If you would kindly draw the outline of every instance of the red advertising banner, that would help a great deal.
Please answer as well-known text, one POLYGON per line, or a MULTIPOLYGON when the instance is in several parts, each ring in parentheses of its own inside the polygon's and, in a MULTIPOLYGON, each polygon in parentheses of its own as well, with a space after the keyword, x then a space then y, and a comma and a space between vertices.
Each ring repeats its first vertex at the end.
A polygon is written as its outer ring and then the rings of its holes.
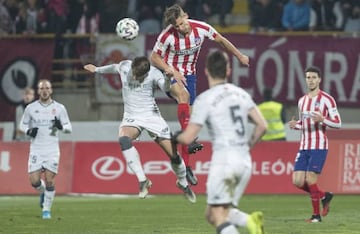
POLYGON ((356 194, 360 193, 360 140, 340 140, 335 142, 331 142, 329 148, 329 153, 328 157, 323 174, 320 178, 319 183, 324 187, 329 188, 330 191, 335 191, 339 193, 352 194, 352 193, 356 194))
MULTIPOLYGON (((138 194, 138 183, 134 174, 127 168, 118 143, 108 143, 77 143, 75 151, 73 186, 72 191, 76 193, 111 193, 138 194)), ((252 194, 293 194, 304 193, 292 184, 292 175, 294 159, 298 151, 299 143, 295 142, 261 142, 251 152, 253 159, 253 168, 252 177, 245 193, 252 194)), ((320 176, 319 185, 322 189, 336 193, 360 193, 360 141, 331 141, 327 161, 323 172, 320 176)), ((136 143, 145 172, 153 183, 151 194, 181 193, 175 186, 175 177, 172 172, 169 161, 164 153, 155 143, 147 142, 136 143)), ((206 192, 206 183, 207 175, 210 164, 211 146, 209 142, 203 142, 205 146, 204 150, 197 153, 192 159, 192 166, 200 184, 193 187, 194 191, 202 195, 206 192)))
MULTIPOLYGON (((110 143, 77 143, 75 148, 74 175, 72 191, 76 193, 113 193, 138 194, 138 182, 135 175, 127 168, 126 163, 122 154, 118 143, 108 142, 110 143)), ((157 144, 150 142, 143 142, 134 144, 140 154, 140 158, 146 175, 152 180, 153 184, 150 193, 157 194, 165 193, 169 194, 182 192, 175 186, 176 178, 172 171, 169 159, 157 144)), ((208 160, 210 153, 210 148, 207 142, 205 150, 200 153, 196 154, 196 158, 193 159, 193 168, 199 179, 199 185, 193 188, 198 192, 205 192, 205 183, 208 165, 208 160)))
MULTIPOLYGON (((127 167, 118 142, 81 142, 75 143, 61 142, 61 156, 59 174, 56 179, 56 190, 58 194, 77 193, 124 194, 138 194, 138 182, 135 175, 127 167)), ((245 192, 249 194, 293 194, 304 193, 292 184, 293 163, 299 146, 297 142, 261 142, 252 150, 253 164, 252 178, 245 192)), ((323 171, 319 178, 319 187, 323 190, 341 194, 360 194, 360 140, 340 140, 330 142, 329 154, 323 171)), ((29 143, 15 143, 0 143, 0 194, 36 194, 35 190, 29 185, 27 170, 29 143)), ((141 161, 146 174, 153 182, 151 194, 176 194, 181 192, 175 185, 176 178, 171 169, 170 162, 159 146, 151 142, 139 142, 134 144, 139 152, 141 161)), ((209 142, 203 142, 205 146, 204 150, 197 153, 192 159, 193 170, 199 180, 199 184, 192 189, 197 193, 203 195, 206 191, 206 180, 210 164, 211 146, 209 142)))
MULTIPOLYGON (((343 107, 356 107, 360 106, 360 45, 358 38, 349 38, 326 36, 276 36, 254 35, 227 34, 226 37, 241 51, 250 57, 250 67, 245 67, 241 66, 234 56, 231 56, 232 74, 229 81, 246 89, 254 98, 256 102, 260 101, 262 91, 266 86, 273 87, 274 97, 281 102, 291 104, 296 104, 298 99, 306 92, 306 86, 304 78, 304 71, 307 66, 314 65, 320 68, 323 73, 322 76, 321 88, 335 97, 337 103, 343 107)), ((205 59, 209 51, 215 48, 219 48, 216 42, 206 40, 201 50, 197 65, 197 89, 198 93, 204 91, 208 86, 204 73, 205 59)), ((157 36, 148 36, 146 42, 146 51, 151 52, 157 36)), ((163 102, 169 101, 164 98, 163 102)))
POLYGON ((1 88, 0 93, 2 97, 0 100, 0 109, 2 110, 0 116, 0 121, 12 121, 14 118, 14 113, 15 105, 19 104, 22 100, 22 92, 25 87, 35 87, 38 79, 41 77, 51 79, 51 73, 54 48, 54 43, 53 39, 14 38, 12 39, 2 38, 0 41, 0 52, 1 56, 0 65, 0 76, 1 88))
POLYGON ((301 191, 295 188, 292 183, 292 176, 294 160, 299 147, 299 143, 293 142, 277 142, 262 142, 258 144, 252 149, 251 153, 253 161, 253 168, 252 177, 246 190, 246 193, 269 193, 265 191, 270 191, 274 194, 281 194, 290 193, 288 194, 300 193, 301 191))
MULTIPOLYGON (((6 143, 0 142, 0 194, 4 195, 7 194, 36 194, 37 192, 31 185, 28 178, 28 172, 27 174, 28 166, 29 143, 25 142, 16 142, 6 143)), ((73 154, 73 143, 68 142, 66 143, 61 143, 60 147, 61 151, 61 155, 59 167, 59 173, 56 178, 55 186, 57 194, 65 194, 70 192, 72 178, 73 154)))

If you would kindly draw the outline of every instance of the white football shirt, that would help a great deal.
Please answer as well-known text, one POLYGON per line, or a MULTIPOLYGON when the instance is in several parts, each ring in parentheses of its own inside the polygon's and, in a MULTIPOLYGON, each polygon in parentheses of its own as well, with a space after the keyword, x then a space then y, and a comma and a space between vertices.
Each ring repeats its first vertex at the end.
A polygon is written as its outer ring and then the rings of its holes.
POLYGON ((148 74, 141 83, 139 81, 132 78, 132 71, 131 67, 132 61, 128 60, 124 60, 117 64, 108 65, 101 67, 96 68, 96 73, 110 73, 114 74, 118 73, 120 76, 122 84, 122 94, 124 105, 124 117, 130 116, 133 117, 140 116, 143 118, 150 117, 156 115, 160 115, 160 112, 155 100, 154 93, 157 87, 164 91, 168 91, 170 88, 170 80, 158 69, 152 66, 148 74))
POLYGON ((202 125, 206 124, 211 138, 213 151, 226 149, 230 147, 247 146, 248 144, 248 139, 246 131, 248 130, 248 111, 256 106, 256 105, 249 94, 244 90, 232 84, 224 83, 215 86, 207 90, 198 96, 193 106, 190 122, 202 125))
POLYGON ((63 126, 63 131, 68 133, 72 131, 72 126, 69 119, 66 109, 63 105, 53 100, 52 102, 45 105, 38 100, 26 106, 24 113, 20 122, 20 130, 26 133, 29 128, 37 127, 38 131, 36 137, 31 139, 30 150, 30 154, 45 154, 54 155, 59 154, 59 141, 58 132, 57 128, 53 128, 53 121, 55 117, 60 120, 63 126))

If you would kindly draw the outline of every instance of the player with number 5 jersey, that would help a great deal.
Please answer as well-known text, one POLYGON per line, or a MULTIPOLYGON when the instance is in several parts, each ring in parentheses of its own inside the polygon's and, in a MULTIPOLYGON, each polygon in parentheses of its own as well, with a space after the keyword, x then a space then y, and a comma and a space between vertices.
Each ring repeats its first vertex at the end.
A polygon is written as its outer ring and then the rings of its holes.
POLYGON ((225 82, 230 73, 230 67, 228 57, 221 51, 213 51, 207 56, 205 73, 207 77, 209 85, 209 89, 200 94, 195 101, 189 124, 183 132, 177 132, 171 139, 175 143, 189 144, 199 133, 203 126, 207 126, 211 138, 212 148, 212 152, 209 171, 206 186, 207 202, 206 215, 207 221, 215 227, 216 233, 223 234, 234 234, 239 233, 237 227, 246 225, 250 234, 263 234, 263 213, 259 211, 248 214, 237 208, 239 201, 242 196, 251 177, 252 165, 250 150, 261 138, 265 134, 267 127, 267 122, 250 96, 245 90, 232 84, 225 82), (253 122, 254 128, 249 128, 249 119, 253 122))

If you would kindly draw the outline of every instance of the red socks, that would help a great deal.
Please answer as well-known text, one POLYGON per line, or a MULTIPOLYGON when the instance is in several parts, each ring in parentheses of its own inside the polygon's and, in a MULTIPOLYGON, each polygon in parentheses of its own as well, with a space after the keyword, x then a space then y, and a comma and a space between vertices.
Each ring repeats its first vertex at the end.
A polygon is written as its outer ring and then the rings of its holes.
POLYGON ((325 196, 325 193, 319 189, 316 183, 314 184, 308 185, 308 187, 310 192, 311 202, 312 200, 313 214, 315 215, 319 215, 320 213, 320 199, 325 196))
MULTIPOLYGON (((178 106, 177 115, 178 113, 178 120, 180 124, 182 130, 184 130, 188 124, 190 117, 190 109, 189 104, 185 103, 179 103, 178 106)), ((186 166, 189 166, 189 161, 188 146, 186 145, 182 145, 181 148, 182 153, 182 157, 186 166)))
POLYGON ((177 113, 179 122, 181 126, 181 130, 182 129, 184 130, 187 126, 189 121, 190 115, 190 109, 189 104, 185 103, 180 103, 179 105, 178 103, 178 108, 177 113))

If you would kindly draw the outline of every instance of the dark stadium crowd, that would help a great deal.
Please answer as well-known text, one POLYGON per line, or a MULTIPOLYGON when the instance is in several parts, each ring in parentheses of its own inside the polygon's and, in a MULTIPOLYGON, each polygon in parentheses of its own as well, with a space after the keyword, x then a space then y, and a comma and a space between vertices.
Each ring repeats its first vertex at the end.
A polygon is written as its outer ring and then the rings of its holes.
MULTIPOLYGON (((231 13, 236 0, 151 0, 105 0, 101 1, 89 0, 0 0, 0 34, 17 34, 50 33, 60 34, 65 33, 89 33, 93 34, 100 33, 113 33, 115 22, 124 17, 132 17, 139 22, 141 33, 160 33, 162 26, 162 15, 166 7, 176 3, 180 5, 192 18, 206 21, 210 16, 219 15, 217 24, 222 28, 232 23, 226 21, 226 15, 231 13)), ((340 31, 355 32, 360 31, 360 0, 248 0, 249 24, 251 32, 284 31, 340 31)))
POLYGON ((250 18, 251 32, 284 31, 335 31, 358 32, 360 31, 360 1, 356 0, 249 0, 250 18))
POLYGON ((96 33, 101 30, 99 29, 106 30, 105 23, 109 23, 106 19, 116 15, 110 13, 111 7, 111 2, 115 5, 121 4, 121 1, 107 1, 75 0, 0 0, 0 15, 1 21, 0 32, 10 34, 54 33, 96 33), (99 20, 101 16, 102 21, 99 20))
POLYGON ((225 15, 231 12, 233 5, 233 0, 225 0, 220 2, 215 0, 197 0, 193 1, 179 0, 154 0, 150 1, 144 0, 105 0, 101 1, 89 0, 0 0, 0 34, 20 34, 43 33, 106 33, 113 32, 115 23, 120 19, 124 17, 131 17, 137 20, 143 33, 158 33, 161 29, 162 15, 166 7, 170 6, 175 3, 181 5, 191 17, 204 20, 211 15, 216 14, 220 14, 220 25, 225 26, 225 15))

